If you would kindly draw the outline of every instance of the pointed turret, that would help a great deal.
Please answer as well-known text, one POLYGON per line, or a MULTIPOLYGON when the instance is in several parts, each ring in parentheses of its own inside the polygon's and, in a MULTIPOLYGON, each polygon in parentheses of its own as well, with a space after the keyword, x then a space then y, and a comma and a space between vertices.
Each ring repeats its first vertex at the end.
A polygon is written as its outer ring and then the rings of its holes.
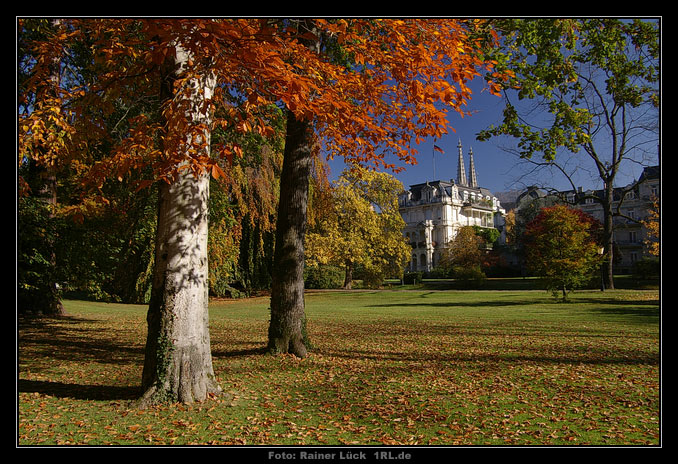
POLYGON ((458 159, 457 180, 457 184, 464 186, 468 184, 467 183, 466 174, 464 165, 462 147, 461 141, 459 138, 458 149, 458 159))
POLYGON ((468 163, 470 164, 469 169, 469 178, 470 180, 469 187, 476 188, 478 188, 478 185, 476 172, 474 164, 474 161, 472 148, 470 148, 469 151, 470 162, 468 163))

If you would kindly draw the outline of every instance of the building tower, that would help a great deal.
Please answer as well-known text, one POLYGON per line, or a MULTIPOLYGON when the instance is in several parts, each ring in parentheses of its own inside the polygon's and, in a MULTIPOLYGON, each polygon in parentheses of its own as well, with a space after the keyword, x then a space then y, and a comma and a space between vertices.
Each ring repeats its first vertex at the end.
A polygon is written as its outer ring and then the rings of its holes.
POLYGON ((478 185, 476 172, 474 164, 474 160, 472 148, 470 148, 469 151, 470 162, 469 173, 469 181, 470 179, 469 187, 474 188, 478 188, 478 185))
POLYGON ((466 174, 464 165, 462 147, 461 141, 459 138, 458 149, 458 159, 457 180, 457 184, 465 186, 467 183, 466 174))

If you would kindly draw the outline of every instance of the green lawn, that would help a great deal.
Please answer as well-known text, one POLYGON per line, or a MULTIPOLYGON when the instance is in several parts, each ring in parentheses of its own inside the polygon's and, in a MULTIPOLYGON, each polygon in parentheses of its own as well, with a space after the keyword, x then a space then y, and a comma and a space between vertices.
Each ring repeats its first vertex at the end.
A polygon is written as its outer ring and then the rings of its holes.
POLYGON ((658 291, 574 292, 571 303, 559 303, 543 291, 397 291, 312 292, 307 294, 308 330, 315 348, 307 359, 262 354, 268 326, 268 298, 233 301, 216 301, 211 304, 211 336, 215 371, 227 395, 194 405, 171 405, 141 410, 134 407, 141 376, 146 329, 144 306, 67 301, 68 318, 48 321, 20 320, 18 335, 18 444, 159 445, 165 444, 272 445, 382 445, 660 445, 660 319, 658 291))

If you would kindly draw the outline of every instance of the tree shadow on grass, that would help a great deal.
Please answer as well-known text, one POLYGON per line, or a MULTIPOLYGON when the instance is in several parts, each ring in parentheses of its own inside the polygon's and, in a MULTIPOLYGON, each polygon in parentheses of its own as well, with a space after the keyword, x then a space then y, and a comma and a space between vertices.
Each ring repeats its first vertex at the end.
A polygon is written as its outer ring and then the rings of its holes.
POLYGON ((367 308, 409 308, 426 307, 442 309, 445 308, 458 308, 462 309, 471 307, 490 308, 514 306, 524 306, 536 303, 532 300, 506 300, 504 301, 495 300, 491 301, 453 301, 447 302, 441 301, 421 303, 423 302, 405 303, 401 302, 380 304, 376 304, 365 306, 367 308))
POLYGON ((602 316, 609 317, 613 317, 618 320, 624 320, 630 322, 637 323, 658 324, 660 320, 660 312, 658 307, 650 308, 641 308, 635 307, 631 308, 623 307, 614 307, 612 308, 587 308, 586 311, 602 316))
POLYGON ((452 301, 448 302, 419 302, 407 303, 401 302, 370 305, 366 308, 400 308, 404 309, 415 308, 458 309, 478 308, 495 309, 507 307, 530 307, 536 304, 554 305, 551 307, 558 308, 561 304, 563 309, 577 309, 579 305, 584 305, 583 310, 601 316, 613 316, 617 319, 622 319, 632 322, 655 324, 659 322, 660 314, 659 301, 654 299, 644 300, 622 299, 621 298, 577 298, 565 303, 549 298, 544 298, 540 300, 503 300, 459 302, 452 301))
POLYGON ((69 317, 59 318, 60 325, 51 325, 42 320, 25 320, 19 322, 19 335, 18 344, 20 361, 27 362, 41 358, 52 360, 53 362, 79 360, 103 364, 124 366, 142 361, 145 349, 141 346, 131 346, 129 342, 117 339, 115 333, 106 334, 96 327, 96 321, 69 317), (81 322, 88 322, 89 327, 82 326, 81 322))
MULTIPOLYGON (((115 338, 115 334, 107 334, 100 329, 98 320, 69 316, 63 316, 56 318, 20 318, 18 322, 19 335, 18 342, 18 353, 19 371, 36 373, 65 362, 85 363, 94 366, 111 366, 115 369, 143 362, 143 347, 127 345, 115 338)), ((18 378, 17 383, 17 391, 23 393, 38 393, 63 398, 110 401, 115 400, 134 400, 142 394, 140 386, 95 385, 81 384, 74 379, 72 383, 44 380, 31 380, 18 378)))
POLYGON ((497 365, 502 363, 548 365, 624 365, 628 366, 643 365, 657 365, 659 361, 657 353, 625 351, 614 354, 592 351, 585 348, 573 349, 560 353, 549 353, 538 350, 523 352, 492 353, 488 352, 476 353, 442 353, 416 352, 354 350, 326 349, 321 353, 325 356, 334 357, 359 361, 366 360, 389 362, 404 362, 409 364, 404 369, 412 369, 411 363, 421 363, 422 369, 426 369, 430 363, 451 366, 455 365, 472 364, 497 365))
POLYGON ((269 353, 268 347, 264 346, 258 346, 260 347, 247 348, 236 350, 218 350, 212 349, 212 354, 213 358, 231 358, 246 357, 256 355, 264 355, 269 353))
POLYGON ((71 384, 59 382, 19 379, 17 385, 17 391, 24 393, 38 393, 52 396, 60 398, 71 398, 81 400, 95 400, 102 401, 125 400, 134 400, 139 398, 142 394, 142 390, 140 386, 121 386, 91 385, 71 384))

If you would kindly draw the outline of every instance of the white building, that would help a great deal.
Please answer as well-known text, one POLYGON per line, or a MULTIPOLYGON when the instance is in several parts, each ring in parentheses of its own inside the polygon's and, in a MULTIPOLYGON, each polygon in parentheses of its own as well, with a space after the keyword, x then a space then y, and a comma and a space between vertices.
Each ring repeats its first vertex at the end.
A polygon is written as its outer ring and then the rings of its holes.
MULTIPOLYGON (((660 199, 660 166, 645 167, 639 179, 624 187, 613 189, 613 243, 614 271, 621 274, 631 273, 636 262, 645 257, 649 256, 645 241, 652 239, 642 221, 648 221, 653 199, 660 199)), ((603 209, 600 201, 595 198, 603 198, 604 190, 591 190, 585 191, 581 189, 577 191, 560 192, 569 204, 574 203, 576 207, 596 218, 599 222, 604 223, 603 209)))
POLYGON ((399 210, 406 224, 403 233, 408 239, 412 248, 412 258, 408 267, 408 271, 431 271, 439 262, 442 250, 452 241, 462 226, 478 226, 488 228, 497 228, 501 233, 501 242, 504 238, 504 218, 505 210, 501 207, 500 202, 490 191, 478 185, 472 150, 469 150, 469 173, 467 177, 464 165, 461 140, 458 145, 458 159, 457 180, 443 181, 439 180, 413 185, 399 196, 399 210))

